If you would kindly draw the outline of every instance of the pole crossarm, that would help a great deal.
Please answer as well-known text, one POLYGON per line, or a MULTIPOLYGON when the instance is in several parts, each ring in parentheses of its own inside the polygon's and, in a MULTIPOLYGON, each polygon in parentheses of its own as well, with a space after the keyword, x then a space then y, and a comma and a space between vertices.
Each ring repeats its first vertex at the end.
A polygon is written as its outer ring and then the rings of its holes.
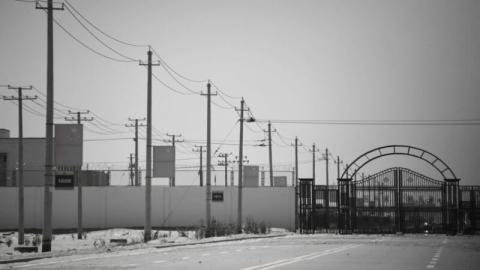
POLYGON ((51 10, 64 10, 65 4, 62 2, 52 2, 51 6, 42 6, 41 3, 46 1, 42 1, 36 0, 35 3, 36 4, 35 7, 36 9, 51 10))
POLYGON ((75 115, 76 115, 76 119, 75 117, 64 117, 65 121, 77 121, 78 125, 79 123, 80 125, 81 121, 92 121, 95 119, 92 117, 83 117, 80 115, 85 114, 89 114, 90 112, 89 110, 83 111, 79 111, 75 112, 75 111, 68 110, 68 114, 75 115))

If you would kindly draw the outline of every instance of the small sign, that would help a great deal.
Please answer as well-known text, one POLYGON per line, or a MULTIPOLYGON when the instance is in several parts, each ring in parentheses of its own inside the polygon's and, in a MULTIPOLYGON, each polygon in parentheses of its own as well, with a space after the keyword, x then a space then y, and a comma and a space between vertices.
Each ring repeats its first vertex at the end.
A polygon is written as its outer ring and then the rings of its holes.
POLYGON ((213 191, 212 194, 212 201, 214 201, 223 202, 224 198, 223 193, 223 191, 213 191))
POLYGON ((56 175, 55 178, 55 188, 58 189, 73 189, 74 187, 74 175, 56 175))
POLYGON ((169 177, 167 178, 175 177, 175 146, 153 146, 153 177, 169 177))

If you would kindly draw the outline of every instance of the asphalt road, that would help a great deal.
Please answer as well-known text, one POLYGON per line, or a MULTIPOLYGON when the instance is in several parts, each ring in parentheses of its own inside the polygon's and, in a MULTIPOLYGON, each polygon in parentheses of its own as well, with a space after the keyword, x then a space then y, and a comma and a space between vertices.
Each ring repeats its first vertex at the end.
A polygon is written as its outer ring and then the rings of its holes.
POLYGON ((426 235, 383 236, 375 235, 330 235, 295 235, 278 238, 260 239, 159 249, 154 248, 106 253, 102 254, 62 257, 0 266, 7 269, 228 269, 258 270, 275 269, 362 269, 368 270, 383 269, 397 269, 401 270, 418 269, 452 269, 456 270, 469 269, 480 269, 480 236, 462 236, 426 235))

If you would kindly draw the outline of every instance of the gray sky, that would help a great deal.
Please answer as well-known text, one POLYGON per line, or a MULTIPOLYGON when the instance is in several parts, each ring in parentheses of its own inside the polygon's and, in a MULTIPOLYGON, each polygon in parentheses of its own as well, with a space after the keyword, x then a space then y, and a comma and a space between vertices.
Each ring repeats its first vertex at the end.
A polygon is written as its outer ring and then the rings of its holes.
MULTIPOLYGON (((182 1, 70 0, 71 4, 88 19, 107 33, 124 41, 140 44, 150 44, 175 71, 195 80, 210 79, 221 89, 231 96, 243 96, 256 118, 266 119, 373 120, 421 120, 480 119, 480 0, 339 1, 182 1)), ((274 163, 277 170, 293 167, 293 148, 286 145, 296 136, 309 148, 314 141, 322 151, 326 147, 347 162, 372 148, 388 144, 409 144, 431 151, 450 165, 464 184, 480 184, 476 171, 480 157, 480 126, 357 126, 273 124, 283 139, 274 134, 274 163)), ((146 113, 146 70, 135 62, 119 63, 94 54, 80 45, 55 25, 55 100, 66 105, 89 110, 112 123, 126 123, 128 117, 144 117, 146 113)), ((46 92, 46 13, 34 8, 35 4, 1 0, 0 5, 0 84, 33 85, 46 92)), ((181 145, 177 152, 179 166, 193 166, 199 162, 191 151, 193 140, 206 140, 206 98, 198 95, 181 95, 171 91, 154 80, 153 123, 159 133, 181 133, 188 142, 181 145)), ((126 140, 85 142, 84 162, 103 162, 125 168, 128 154, 133 152, 133 141, 126 140)), ((94 39, 65 11, 55 11, 55 18, 76 37, 98 51, 115 58, 121 58, 94 39)), ((233 110, 213 106, 212 139, 223 141, 238 118, 233 110)), ((365 167, 368 174, 396 165, 408 166, 437 178, 439 174, 420 161, 412 158, 388 158, 365 167)), ((10 129, 15 137, 17 133, 16 105, 2 100, 0 108, 0 127, 10 129)), ((24 136, 45 136, 45 119, 26 112, 25 117, 24 136)), ((146 48, 126 46, 98 34, 103 41, 123 54, 136 59, 146 60, 146 48)), ((268 148, 247 146, 245 152, 252 164, 268 162, 268 148)), ((85 139, 122 138, 132 137, 133 132, 125 127, 109 125, 113 129, 126 132, 107 136, 86 131, 85 139)), ((247 144, 255 144, 265 137, 258 127, 267 128, 263 122, 245 129, 247 144)), ((300 156, 300 177, 311 177, 311 156, 302 146, 300 156)), ((154 67, 155 76, 179 91, 190 93, 179 85, 160 67, 154 67)), ((205 83, 192 83, 179 78, 184 85, 195 91, 206 91, 205 83)), ((238 124, 226 141, 234 145, 238 140, 238 124)), ((324 163, 320 162, 317 169, 318 181, 324 183, 324 163)), ((224 145, 219 151, 238 153, 238 146, 224 145)), ((212 99, 221 106, 230 106, 217 96, 212 99)), ((239 100, 224 96, 232 105, 239 106, 239 100)), ((144 160, 144 142, 142 140, 140 160, 144 160)), ((1 89, 1 94, 12 95, 14 91, 1 89)), ((31 107, 43 112, 42 107, 27 103, 31 107)), ((87 122, 92 131, 100 129, 87 122)), ((154 139, 164 139, 156 134, 154 139)))

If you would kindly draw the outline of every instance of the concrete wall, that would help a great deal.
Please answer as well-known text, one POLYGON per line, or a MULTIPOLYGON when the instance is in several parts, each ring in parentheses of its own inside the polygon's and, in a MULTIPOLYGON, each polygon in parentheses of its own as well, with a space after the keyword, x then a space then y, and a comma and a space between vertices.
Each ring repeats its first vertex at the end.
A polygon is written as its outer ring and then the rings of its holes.
MULTIPOLYGON (((45 149, 45 138, 24 138, 24 182, 25 186, 42 186, 44 182, 44 171, 45 149)), ((16 182, 15 175, 17 166, 18 152, 18 138, 0 138, 0 152, 7 154, 7 174, 6 185, 11 185, 16 182)))
MULTIPOLYGON (((84 228, 140 227, 144 225, 145 195, 145 187, 118 187, 83 187, 83 211, 84 228)), ((152 186, 152 227, 198 226, 205 223, 206 203, 206 196, 205 187, 191 186, 180 186, 174 187, 152 186)), ((243 222, 248 216, 257 221, 262 221, 273 227, 278 227, 290 229, 294 229, 294 189, 290 187, 285 188, 275 187, 265 187, 261 188, 243 188, 243 222)), ((53 226, 57 229, 77 228, 77 189, 72 190, 54 190, 53 195, 53 226)), ((237 187, 219 187, 212 186, 212 190, 224 191, 224 202, 211 202, 211 209, 212 217, 219 221, 226 223, 236 223, 237 213, 238 191, 237 187)), ((25 187, 25 227, 41 229, 43 222, 43 187, 25 187)), ((17 189, 13 187, 0 187, 0 230, 17 228, 18 211, 17 196, 17 189)))

